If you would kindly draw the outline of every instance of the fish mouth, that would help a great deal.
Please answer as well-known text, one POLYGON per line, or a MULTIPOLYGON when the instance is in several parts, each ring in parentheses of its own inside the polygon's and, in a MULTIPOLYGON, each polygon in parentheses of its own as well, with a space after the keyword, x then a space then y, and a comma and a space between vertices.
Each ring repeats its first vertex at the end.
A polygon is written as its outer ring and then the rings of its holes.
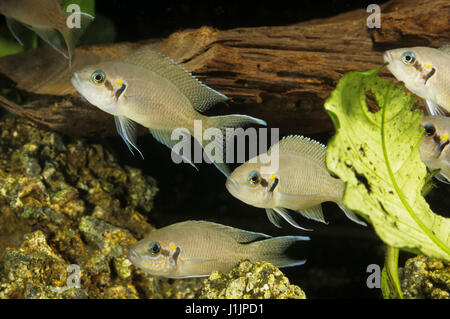
POLYGON ((130 250, 129 248, 128 254, 127 256, 130 261, 134 264, 136 264, 139 258, 139 254, 132 248, 130 250))
POLYGON ((238 183, 234 180, 230 178, 228 178, 225 185, 226 189, 234 196, 238 193, 238 183))
POLYGON ((390 52, 388 51, 387 50, 384 54, 383 59, 384 57, 384 63, 387 64, 391 63, 392 61, 392 56, 390 52))
POLYGON ((75 72, 74 72, 71 77, 70 81, 77 91, 79 91, 79 89, 81 86, 81 82, 77 73, 75 72))

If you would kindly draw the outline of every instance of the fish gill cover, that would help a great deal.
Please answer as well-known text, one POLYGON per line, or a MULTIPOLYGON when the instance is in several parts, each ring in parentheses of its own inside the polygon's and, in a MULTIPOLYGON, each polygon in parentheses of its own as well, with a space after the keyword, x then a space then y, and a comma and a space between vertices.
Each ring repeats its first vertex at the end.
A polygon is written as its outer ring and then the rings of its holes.
POLYGON ((420 158, 419 147, 424 130, 420 124, 423 116, 422 112, 416 108, 416 103, 412 95, 405 93, 402 84, 394 84, 378 77, 378 69, 365 72, 351 72, 344 75, 331 95, 325 102, 325 107, 332 119, 337 131, 329 144, 327 152, 327 167, 347 183, 344 199, 344 204, 370 222, 381 239, 389 246, 434 257, 450 260, 450 219, 434 214, 425 200, 421 192, 424 185, 427 171, 420 158))

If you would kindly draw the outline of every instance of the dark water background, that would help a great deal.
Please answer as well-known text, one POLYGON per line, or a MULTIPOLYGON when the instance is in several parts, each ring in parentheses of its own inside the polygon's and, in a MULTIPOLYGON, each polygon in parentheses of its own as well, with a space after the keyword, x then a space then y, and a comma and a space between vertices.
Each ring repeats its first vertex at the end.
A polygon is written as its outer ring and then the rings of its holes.
MULTIPOLYGON (((310 221, 300 216, 296 216, 297 223, 307 228, 313 228, 313 232, 300 231, 285 223, 283 229, 278 229, 268 221, 264 210, 249 206, 232 197, 225 188, 225 178, 214 166, 200 163, 198 172, 188 164, 177 165, 171 161, 170 150, 148 135, 139 137, 138 144, 146 160, 131 155, 120 137, 102 138, 90 138, 94 142, 100 142, 119 158, 121 164, 141 168, 146 174, 156 178, 160 190, 155 199, 155 207, 147 217, 150 223, 159 228, 177 222, 193 219, 211 221, 247 230, 266 233, 273 236, 288 235, 309 235, 311 240, 300 247, 297 253, 308 260, 304 266, 282 269, 290 281, 304 289, 308 298, 381 298, 381 290, 369 289, 366 284, 368 275, 366 271, 368 264, 384 265, 384 247, 371 226, 363 227, 350 221, 334 203, 324 203, 323 208, 328 225, 310 221)), ((308 0, 298 1, 184 1, 96 0, 96 13, 108 17, 114 24, 117 35, 116 41, 134 41, 166 37, 174 32, 189 28, 209 26, 219 29, 247 27, 287 25, 318 18, 325 18, 359 8, 364 9, 373 1, 308 0)), ((434 189, 427 198, 436 213, 443 215, 450 203, 449 186, 438 182, 439 188, 434 189)), ((327 132, 323 134, 308 136, 326 144, 334 132, 327 132)), ((302 134, 301 128, 297 131, 290 131, 280 127, 281 136, 292 134, 302 134)), ((402 252, 400 265, 411 255, 402 252)), ((271 119, 264 119, 270 124, 271 119)))
MULTIPOLYGON (((151 223, 158 227, 190 219, 202 219, 248 230, 267 233, 274 236, 285 235, 307 235, 311 237, 311 241, 302 246, 299 252, 308 261, 304 266, 283 269, 291 282, 302 287, 309 298, 381 298, 380 289, 369 289, 366 284, 367 274, 366 269, 369 264, 384 264, 384 247, 371 227, 363 227, 348 220, 335 204, 326 202, 323 206, 324 212, 328 225, 309 221, 301 216, 296 219, 301 225, 315 230, 311 232, 300 231, 286 224, 282 230, 278 229, 269 222, 264 210, 249 206, 232 197, 224 187, 225 177, 211 165, 201 164, 198 172, 188 164, 177 165, 170 160, 170 150, 154 140, 151 136, 139 137, 139 145, 145 156, 145 161, 132 156, 119 138, 111 138, 107 140, 110 148, 119 154, 121 163, 142 168, 145 172, 157 179, 160 190, 156 198, 155 208, 148 217, 151 223)), ((365 8, 374 1, 299 1, 295 2, 265 1, 254 2, 234 1, 127 1, 97 1, 97 12, 112 19, 116 27, 118 41, 135 41, 152 38, 168 37, 171 33, 188 28, 196 28, 206 25, 221 29, 240 27, 287 25, 317 18, 324 18, 359 8, 365 8)), ((327 134, 309 136, 325 143, 332 135, 332 131, 327 134)), ((302 132, 292 132, 280 128, 282 135, 302 132)))

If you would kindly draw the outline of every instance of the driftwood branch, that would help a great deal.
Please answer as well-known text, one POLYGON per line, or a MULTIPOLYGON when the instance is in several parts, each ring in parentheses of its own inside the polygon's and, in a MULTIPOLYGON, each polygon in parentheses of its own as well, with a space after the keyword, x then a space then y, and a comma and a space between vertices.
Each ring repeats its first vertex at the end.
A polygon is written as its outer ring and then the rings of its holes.
MULTIPOLYGON (((364 9, 349 12, 332 18, 308 21, 291 26, 244 28, 221 31, 206 27, 178 32, 167 38, 134 43, 123 43, 77 48, 72 69, 104 60, 121 59, 139 49, 151 49, 171 57, 202 80, 206 84, 230 97, 230 101, 214 110, 221 112, 248 114, 267 120, 270 126, 282 128, 282 132, 316 133, 332 130, 332 124, 323 108, 324 101, 334 88, 339 78, 346 72, 366 70, 381 66, 383 62, 382 53, 387 49, 420 45, 438 47, 450 43, 450 26, 448 22, 450 6, 448 0, 421 1, 405 0, 393 0, 382 6, 381 29, 367 29, 366 21, 369 14, 364 9)), ((65 59, 49 46, 0 59, 0 73, 14 81, 19 89, 43 96, 35 96, 33 102, 20 106, 1 98, 0 105, 17 114, 28 117, 52 129, 66 133, 88 135, 94 134, 111 135, 115 133, 112 117, 83 101, 68 81, 71 73, 65 59)), ((382 70, 381 76, 390 76, 387 70, 382 70)))

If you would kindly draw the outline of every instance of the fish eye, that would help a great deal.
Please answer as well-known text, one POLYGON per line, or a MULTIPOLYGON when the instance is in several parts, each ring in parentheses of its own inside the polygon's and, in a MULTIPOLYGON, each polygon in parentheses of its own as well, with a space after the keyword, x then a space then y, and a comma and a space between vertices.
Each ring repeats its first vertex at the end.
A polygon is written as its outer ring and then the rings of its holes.
POLYGON ((425 132, 425 136, 430 137, 434 136, 435 132, 436 134, 436 129, 434 125, 429 123, 424 125, 425 132))
POLYGON ((152 242, 149 246, 149 251, 153 256, 157 256, 160 252, 161 248, 160 244, 157 242, 152 242))
POLYGON ((255 171, 252 171, 248 176, 248 182, 251 186, 255 186, 259 185, 261 181, 261 177, 259 173, 255 171))
POLYGON ((91 78, 91 82, 95 84, 96 85, 100 85, 104 83, 106 79, 106 76, 104 72, 100 71, 96 71, 92 73, 91 78))
POLYGON ((403 63, 409 65, 411 65, 415 63, 416 59, 415 54, 412 52, 406 51, 408 52, 404 52, 401 57, 403 63))

